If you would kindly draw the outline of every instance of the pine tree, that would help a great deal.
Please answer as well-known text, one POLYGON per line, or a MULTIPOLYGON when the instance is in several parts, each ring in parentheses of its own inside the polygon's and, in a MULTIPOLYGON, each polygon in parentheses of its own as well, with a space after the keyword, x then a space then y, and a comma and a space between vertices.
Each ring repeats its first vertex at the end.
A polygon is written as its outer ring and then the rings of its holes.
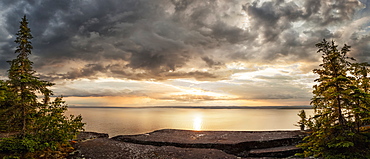
POLYGON ((306 124, 312 132, 309 136, 304 139, 304 143, 298 145, 303 148, 305 156, 311 156, 329 158, 364 158, 369 157, 369 146, 368 139, 364 134, 359 131, 370 115, 370 111, 368 108, 369 101, 368 80, 367 73, 364 73, 368 65, 352 63, 355 59, 347 56, 347 54, 350 50, 350 46, 344 45, 340 52, 333 41, 330 43, 325 40, 315 45, 319 48, 318 53, 322 53, 323 62, 320 69, 314 69, 313 72, 320 76, 315 80, 316 84, 313 91, 314 96, 311 103, 315 111, 314 117, 310 118, 306 124))
MULTIPOLYGON (((76 117, 72 115, 68 118, 63 113, 68 109, 61 97, 56 97, 54 101, 49 100, 53 92, 47 88, 55 84, 41 80, 35 76, 36 72, 32 67, 33 62, 27 57, 31 54, 32 47, 31 42, 32 37, 26 16, 21 19, 19 30, 15 41, 18 45, 15 51, 17 57, 11 61, 9 61, 10 65, 8 72, 8 76, 9 80, 0 82, 0 115, 6 117, 6 122, 14 127, 13 131, 19 131, 19 135, 9 139, 0 140, 0 151, 20 153, 24 153, 38 151, 42 151, 47 149, 56 150, 64 145, 68 145, 68 140, 71 140, 78 132, 83 130, 84 124, 80 115, 76 117)), ((48 157, 53 158, 56 156, 49 156, 48 157)))

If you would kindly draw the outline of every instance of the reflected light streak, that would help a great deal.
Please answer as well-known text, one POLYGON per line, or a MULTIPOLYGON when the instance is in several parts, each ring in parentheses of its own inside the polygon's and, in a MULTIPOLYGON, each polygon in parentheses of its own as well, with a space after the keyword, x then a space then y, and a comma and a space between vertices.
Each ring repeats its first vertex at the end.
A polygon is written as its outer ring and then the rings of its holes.
POLYGON ((200 131, 202 128, 202 116, 200 115, 196 115, 193 119, 193 129, 197 131, 200 131))

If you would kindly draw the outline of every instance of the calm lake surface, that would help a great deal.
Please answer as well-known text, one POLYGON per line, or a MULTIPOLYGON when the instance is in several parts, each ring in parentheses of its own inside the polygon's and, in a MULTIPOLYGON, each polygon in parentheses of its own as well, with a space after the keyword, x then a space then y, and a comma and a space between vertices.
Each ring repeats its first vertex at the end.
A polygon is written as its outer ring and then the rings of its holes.
MULTIPOLYGON (((218 109, 180 108, 69 108, 66 114, 72 114, 76 115, 81 114, 83 118, 83 122, 87 123, 85 127, 85 131, 90 131, 108 133, 110 137, 121 135, 139 134, 146 133, 156 130, 163 129, 175 129, 198 130, 214 130, 218 131, 222 130, 231 131, 254 131, 277 130, 293 130, 300 129, 295 125, 299 119, 297 115, 301 109, 218 109)), ((305 109, 307 115, 313 115, 313 110, 311 109, 305 109)))

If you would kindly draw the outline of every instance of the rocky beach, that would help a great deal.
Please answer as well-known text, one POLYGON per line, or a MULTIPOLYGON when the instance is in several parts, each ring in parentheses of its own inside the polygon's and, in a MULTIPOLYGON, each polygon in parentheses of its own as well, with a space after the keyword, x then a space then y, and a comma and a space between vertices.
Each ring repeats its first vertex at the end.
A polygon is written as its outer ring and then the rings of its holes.
POLYGON ((300 131, 198 131, 186 130, 164 129, 155 131, 150 133, 134 135, 120 135, 110 138, 108 134, 92 132, 83 132, 79 134, 77 139, 73 143, 75 150, 68 158, 71 159, 77 159, 81 158, 92 159, 111 158, 109 159, 136 158, 158 158, 185 159, 189 158, 194 159, 232 158, 294 158, 294 154, 302 150, 294 146, 307 134, 300 131))

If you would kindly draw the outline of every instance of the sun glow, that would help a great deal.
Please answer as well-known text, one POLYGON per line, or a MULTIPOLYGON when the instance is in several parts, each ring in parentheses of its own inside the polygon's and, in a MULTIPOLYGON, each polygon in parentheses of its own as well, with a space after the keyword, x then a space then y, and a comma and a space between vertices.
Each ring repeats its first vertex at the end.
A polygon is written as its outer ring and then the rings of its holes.
POLYGON ((219 93, 217 92, 210 91, 197 88, 181 88, 179 92, 173 93, 171 93, 171 98, 184 101, 200 101, 205 100, 209 101, 216 100, 225 100, 236 99, 237 97, 231 94, 220 92, 219 93))
POLYGON ((217 93, 206 91, 200 89, 192 88, 193 89, 185 90, 184 89, 185 94, 189 94, 201 96, 222 96, 222 95, 217 93))
POLYGON ((194 116, 193 121, 193 129, 197 131, 203 130, 202 129, 202 125, 203 121, 202 120, 202 116, 198 114, 194 116))

